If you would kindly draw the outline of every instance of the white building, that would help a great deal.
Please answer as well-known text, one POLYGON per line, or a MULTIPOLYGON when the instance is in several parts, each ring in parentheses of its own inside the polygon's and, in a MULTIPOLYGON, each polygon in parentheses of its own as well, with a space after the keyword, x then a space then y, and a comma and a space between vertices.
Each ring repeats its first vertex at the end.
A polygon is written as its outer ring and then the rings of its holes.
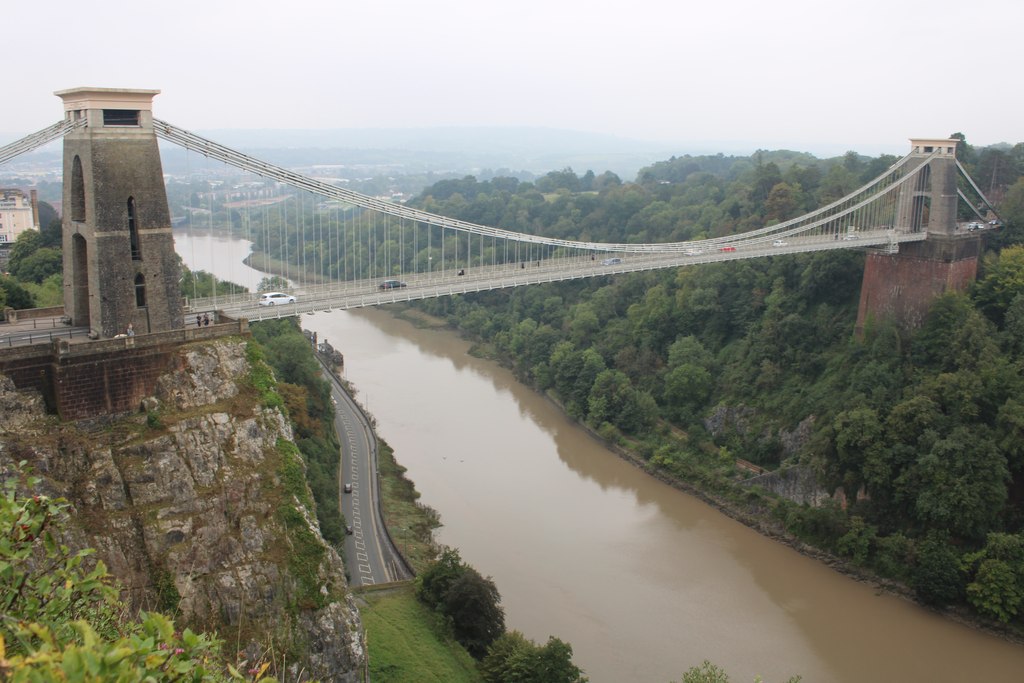
POLYGON ((35 201, 35 194, 33 190, 31 198, 27 197, 24 192, 16 189, 0 189, 0 264, 6 264, 10 248, 22 232, 32 229, 39 230, 37 205, 35 201))

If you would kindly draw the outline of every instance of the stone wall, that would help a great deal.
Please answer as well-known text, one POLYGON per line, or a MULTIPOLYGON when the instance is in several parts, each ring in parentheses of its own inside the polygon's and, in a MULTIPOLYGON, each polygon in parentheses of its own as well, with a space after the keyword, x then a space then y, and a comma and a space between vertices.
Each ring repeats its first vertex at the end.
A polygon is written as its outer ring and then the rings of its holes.
POLYGON ((63 339, 48 345, 36 345, 0 350, 0 372, 10 378, 17 389, 37 391, 42 395, 50 412, 58 414, 63 420, 76 420, 138 411, 143 398, 153 393, 160 375, 174 370, 177 351, 182 344, 227 336, 248 334, 248 324, 246 320, 234 321, 221 316, 221 323, 207 327, 179 329, 161 333, 96 341, 70 343, 63 339))
POLYGON ((856 330, 859 335, 870 320, 890 319, 895 321, 902 329, 911 330, 920 326, 932 302, 947 291, 963 291, 976 279, 980 246, 979 238, 971 236, 959 236, 951 238, 930 236, 926 241, 902 245, 898 254, 868 253, 865 265, 856 330))
POLYGON ((106 415, 138 411, 143 398, 151 394, 160 375, 175 370, 177 344, 168 344, 96 353, 87 357, 58 357, 53 373, 57 413, 65 420, 77 420, 106 415))

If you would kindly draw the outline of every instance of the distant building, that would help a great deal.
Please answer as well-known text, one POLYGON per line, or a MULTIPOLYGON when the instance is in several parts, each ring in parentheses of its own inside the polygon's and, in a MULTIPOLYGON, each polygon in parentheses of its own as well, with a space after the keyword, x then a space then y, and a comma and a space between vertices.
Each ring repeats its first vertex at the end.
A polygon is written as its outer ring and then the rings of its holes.
POLYGON ((30 197, 20 190, 14 189, 0 189, 0 270, 6 270, 7 261, 9 256, 9 250, 20 234, 28 230, 39 230, 38 219, 38 210, 34 190, 30 197))

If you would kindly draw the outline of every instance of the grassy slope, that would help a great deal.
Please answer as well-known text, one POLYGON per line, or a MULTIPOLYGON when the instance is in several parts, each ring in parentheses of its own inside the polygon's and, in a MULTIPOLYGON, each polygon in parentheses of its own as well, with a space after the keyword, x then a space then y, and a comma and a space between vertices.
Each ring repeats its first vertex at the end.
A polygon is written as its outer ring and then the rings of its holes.
POLYGON ((376 683, 477 683, 481 680, 473 660, 458 643, 439 635, 435 615, 416 599, 413 584, 398 587, 361 592, 359 608, 366 634, 369 654, 371 679, 376 683))

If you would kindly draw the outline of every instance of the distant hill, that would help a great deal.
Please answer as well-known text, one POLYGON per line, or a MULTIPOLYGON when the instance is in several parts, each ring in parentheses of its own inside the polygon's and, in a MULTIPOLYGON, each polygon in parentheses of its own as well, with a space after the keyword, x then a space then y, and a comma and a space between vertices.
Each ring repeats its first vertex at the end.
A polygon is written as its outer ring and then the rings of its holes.
MULTIPOLYGON (((605 134, 547 128, 523 127, 440 127, 434 128, 301 130, 279 129, 231 129, 195 130, 198 134, 271 163, 291 168, 319 165, 338 166, 348 169, 347 174, 365 177, 384 175, 439 174, 458 177, 486 172, 516 176, 524 179, 569 167, 581 175, 590 169, 598 174, 610 170, 625 181, 633 181, 640 169, 675 156, 712 154, 747 155, 768 146, 744 141, 697 140, 672 143, 631 139, 605 134)), ((61 143, 54 143, 34 153, 24 155, 0 168, 0 176, 52 167, 60 172, 61 143)), ((193 163, 184 150, 174 145, 163 144, 162 153, 165 173, 184 173, 193 163)), ((17 134, 0 134, 0 146, 21 137, 17 134)), ((833 151, 837 156, 846 150, 833 151)))
MULTIPOLYGON (((463 128, 293 130, 245 130, 229 129, 197 131, 200 135, 273 163, 290 167, 306 165, 340 165, 368 172, 477 174, 484 169, 522 171, 537 175, 570 167, 582 174, 588 169, 600 173, 609 169, 625 180, 632 180, 639 169, 655 161, 687 151, 667 144, 625 139, 608 135, 542 128, 509 127, 463 128)), ((166 163, 175 163, 174 155, 170 150, 164 155, 166 163)))

